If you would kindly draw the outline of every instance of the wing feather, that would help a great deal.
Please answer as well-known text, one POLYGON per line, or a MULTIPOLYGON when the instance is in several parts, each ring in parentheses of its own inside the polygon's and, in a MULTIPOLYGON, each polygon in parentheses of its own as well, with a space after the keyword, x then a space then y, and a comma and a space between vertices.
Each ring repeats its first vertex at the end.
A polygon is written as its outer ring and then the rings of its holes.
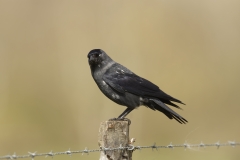
POLYGON ((161 99, 169 101, 174 101, 179 103, 183 103, 182 102, 172 97, 161 90, 160 90, 158 86, 157 86, 151 82, 145 79, 140 77, 133 73, 125 73, 117 72, 113 72, 111 73, 105 74, 103 77, 103 79, 106 83, 119 92, 124 93, 124 92, 128 92, 136 95, 143 96, 152 97, 161 99))

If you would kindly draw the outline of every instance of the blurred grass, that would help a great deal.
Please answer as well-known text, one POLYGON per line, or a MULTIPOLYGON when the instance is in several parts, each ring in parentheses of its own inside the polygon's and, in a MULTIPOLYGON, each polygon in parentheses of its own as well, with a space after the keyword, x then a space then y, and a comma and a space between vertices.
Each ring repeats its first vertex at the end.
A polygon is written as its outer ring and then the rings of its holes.
MULTIPOLYGON (((160 86, 163 90, 186 103, 188 105, 182 107, 185 111, 177 111, 190 122, 185 126, 169 120, 160 113, 141 107, 128 116, 132 120, 131 131, 131 137, 136 137, 136 145, 149 145, 156 141, 159 145, 182 143, 186 140, 190 143, 197 143, 201 141, 208 143, 219 141, 224 142, 230 140, 239 140, 240 128, 238 122, 240 121, 239 110, 240 52, 240 19, 239 1, 232 0, 228 1, 192 1, 188 0, 178 1, 107 1, 88 1, 72 0, 66 1, 48 0, 36 1, 24 0, 20 1, 8 0, 1 0, 0 5, 0 136, 0 155, 5 155, 10 153, 25 154, 29 151, 47 152, 51 150, 56 151, 64 151, 68 149, 77 150, 87 148, 98 148, 97 141, 97 135, 100 122, 118 115, 123 111, 124 107, 115 104, 106 98, 101 93, 92 79, 87 61, 87 53, 94 48, 100 48, 106 51, 113 59, 129 68, 136 73, 150 80, 160 86)), ((186 151, 179 149, 159 151, 144 150, 133 154, 135 159, 199 159, 238 160, 240 156, 239 148, 208 149, 200 151, 186 151)), ((71 159, 97 159, 99 154, 95 153, 88 156, 73 155, 71 159)), ((57 157, 58 160, 65 159, 64 155, 57 157)))

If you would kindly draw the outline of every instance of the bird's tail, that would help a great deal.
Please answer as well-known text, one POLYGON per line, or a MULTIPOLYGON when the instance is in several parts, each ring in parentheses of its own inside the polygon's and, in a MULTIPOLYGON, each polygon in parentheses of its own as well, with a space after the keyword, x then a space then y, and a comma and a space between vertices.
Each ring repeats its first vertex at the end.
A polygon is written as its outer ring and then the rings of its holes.
POLYGON ((152 108, 150 109, 157 110, 163 113, 170 119, 174 119, 178 121, 178 122, 182 124, 182 123, 184 124, 188 122, 188 121, 181 116, 177 113, 171 109, 165 104, 159 100, 155 99, 149 99, 151 103, 151 106, 148 107, 152 108))

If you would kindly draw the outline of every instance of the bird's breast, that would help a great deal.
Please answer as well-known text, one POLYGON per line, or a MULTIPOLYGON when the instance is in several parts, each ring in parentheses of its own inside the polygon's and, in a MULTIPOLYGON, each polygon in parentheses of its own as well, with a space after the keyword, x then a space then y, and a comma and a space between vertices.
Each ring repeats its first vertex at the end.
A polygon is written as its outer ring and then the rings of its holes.
POLYGON ((119 93, 114 90, 103 80, 99 83, 97 83, 99 88, 105 96, 112 100, 113 101, 121 105, 123 105, 121 102, 121 97, 122 99, 123 95, 122 93, 119 93))
POLYGON ((128 107, 135 108, 141 105, 140 101, 139 96, 126 92, 125 93, 121 93, 115 90, 107 84, 108 83, 104 81, 102 77, 102 75, 104 74, 95 72, 93 76, 94 79, 99 88, 104 95, 116 103, 120 105, 123 105, 128 107))

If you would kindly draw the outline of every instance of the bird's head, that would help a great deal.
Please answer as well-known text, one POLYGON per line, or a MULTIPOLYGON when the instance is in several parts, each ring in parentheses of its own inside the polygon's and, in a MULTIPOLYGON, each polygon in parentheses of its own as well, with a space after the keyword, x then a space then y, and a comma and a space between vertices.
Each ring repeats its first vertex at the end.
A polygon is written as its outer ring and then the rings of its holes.
POLYGON ((106 63, 110 60, 112 59, 102 50, 100 49, 94 49, 89 52, 87 58, 88 56, 88 61, 90 66, 92 67, 96 66, 100 66, 106 63))

